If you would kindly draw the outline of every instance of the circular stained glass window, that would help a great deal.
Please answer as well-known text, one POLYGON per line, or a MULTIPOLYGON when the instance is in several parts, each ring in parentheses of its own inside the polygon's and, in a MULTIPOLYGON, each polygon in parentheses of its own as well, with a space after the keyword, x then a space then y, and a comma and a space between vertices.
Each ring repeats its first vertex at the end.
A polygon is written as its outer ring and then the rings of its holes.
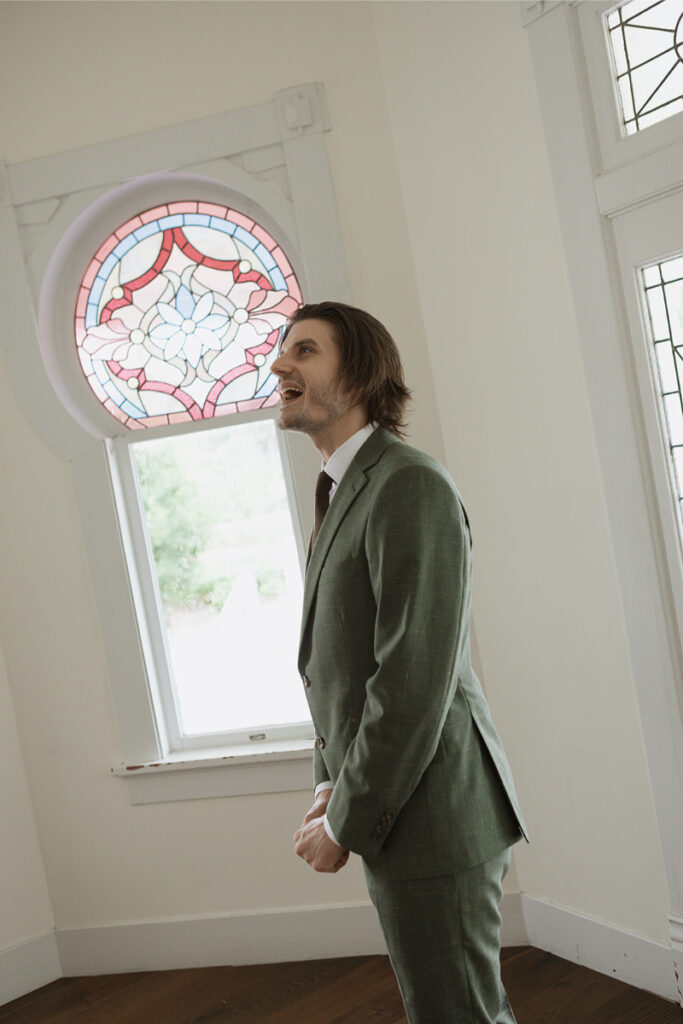
POLYGON ((106 410, 131 429, 218 416, 277 404, 276 379, 270 372, 280 331, 302 300, 300 288, 289 262, 276 240, 250 217, 227 207, 198 200, 168 203, 140 213, 107 238, 87 268, 78 293, 75 315, 75 337, 80 362, 90 387, 106 410))

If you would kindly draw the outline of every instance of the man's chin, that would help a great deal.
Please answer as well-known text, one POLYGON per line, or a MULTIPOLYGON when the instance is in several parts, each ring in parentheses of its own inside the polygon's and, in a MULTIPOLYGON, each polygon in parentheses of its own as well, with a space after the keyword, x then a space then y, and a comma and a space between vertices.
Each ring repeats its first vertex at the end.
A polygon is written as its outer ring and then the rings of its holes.
POLYGON ((308 433, 308 422, 305 417, 299 417, 291 414, 291 410, 285 408, 281 408, 275 425, 281 430, 289 430, 308 433))

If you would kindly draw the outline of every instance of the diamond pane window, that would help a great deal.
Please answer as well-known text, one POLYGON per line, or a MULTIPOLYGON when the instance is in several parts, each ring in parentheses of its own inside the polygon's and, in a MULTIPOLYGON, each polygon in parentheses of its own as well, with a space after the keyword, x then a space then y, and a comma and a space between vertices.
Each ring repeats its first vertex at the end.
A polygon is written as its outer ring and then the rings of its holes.
POLYGON ((650 324, 650 335, 654 352, 661 406, 668 443, 669 467, 672 486, 677 500, 679 527, 683 541, 683 395, 681 386, 683 379, 683 254, 643 269, 642 276, 650 324))
POLYGON ((277 404, 276 381, 270 370, 280 329, 301 302, 301 290, 288 260, 276 240, 250 217, 227 207, 200 200, 168 203, 140 213, 107 238, 89 264, 78 292, 75 314, 75 335, 80 364, 90 387, 107 411, 130 429, 208 418, 277 404))
POLYGON ((630 0, 606 15, 606 27, 622 118, 622 132, 630 135, 683 110, 683 5, 681 0, 657 0, 653 3, 646 0, 630 0))

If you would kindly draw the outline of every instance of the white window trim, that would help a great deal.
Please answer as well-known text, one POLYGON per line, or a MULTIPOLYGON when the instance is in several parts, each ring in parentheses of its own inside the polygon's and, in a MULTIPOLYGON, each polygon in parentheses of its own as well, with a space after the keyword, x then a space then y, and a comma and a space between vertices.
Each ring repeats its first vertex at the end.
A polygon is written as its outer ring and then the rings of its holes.
MULTIPOLYGON (((255 749, 267 750, 272 741, 289 740, 296 748, 302 737, 313 743, 314 731, 310 721, 280 725, 261 723, 252 729, 226 730, 222 735, 208 734, 189 738, 182 735, 178 722, 178 710, 175 705, 174 686, 170 671, 171 662, 166 632, 163 626, 163 608, 157 586, 141 497, 130 447, 134 443, 160 436, 181 436, 188 433, 274 419, 277 410, 267 408, 196 423, 184 422, 170 431, 165 427, 147 429, 144 433, 128 431, 106 442, 111 476, 127 565, 135 565, 138 571, 130 576, 138 620, 154 705, 164 712, 157 717, 157 727, 166 729, 159 738, 160 746, 172 759, 179 755, 186 761, 193 751, 200 758, 204 749, 220 747, 231 749, 233 757, 240 753, 249 754, 255 749), (267 733, 261 741, 248 734, 267 733)), ((303 578, 305 564, 305 546, 294 486, 294 476, 284 434, 276 432, 300 569, 303 578)), ((291 663, 291 676, 296 678, 296 665, 291 663)))
POLYGON ((312 789, 311 742, 304 740, 276 742, 262 748, 257 752, 245 753, 243 746, 204 751, 200 754, 170 756, 159 762, 136 765, 122 765, 112 769, 113 775, 126 780, 131 804, 157 803, 179 800, 305 790, 312 789))
MULTIPOLYGON (((299 739, 250 745, 247 753, 231 750, 166 756, 167 738, 159 732, 153 708, 155 687, 146 670, 144 631, 139 629, 135 608, 136 581, 129 575, 124 551, 130 540, 115 500, 123 498, 120 474, 109 452, 124 429, 98 407, 70 353, 62 360, 53 349, 70 344, 71 331, 59 330, 59 318, 69 317, 78 277, 93 252, 81 217, 86 210, 101 239, 149 196, 155 204, 193 186, 205 197, 224 197, 228 188, 256 201, 262 223, 264 210, 278 236, 289 243, 288 253, 308 301, 350 298, 339 224, 323 134, 329 127, 323 86, 317 82, 277 93, 272 102, 62 154, 0 167, 0 285, 9 324, 2 337, 8 372, 27 416, 47 444, 71 467, 121 743, 122 763, 112 771, 128 780, 132 798, 179 799, 244 792, 270 792, 311 788, 311 756, 299 739), (246 168, 256 168, 273 147, 282 147, 292 202, 229 159, 240 155, 246 168), (25 259, 22 244, 28 230, 35 233, 30 254, 25 259), (80 232, 73 250, 74 223, 80 219, 80 232), (69 260, 60 262, 59 255, 69 247, 69 260)), ((311 496, 319 462, 307 438, 289 434, 282 440, 295 470, 290 485, 303 535, 311 531, 311 496)))
POLYGON ((521 7, 530 42, 583 360, 631 661, 669 893, 671 944, 678 963, 683 955, 683 719, 681 628, 672 596, 678 560, 668 560, 666 535, 671 526, 671 501, 657 502, 651 479, 662 456, 648 450, 645 422, 652 419, 651 380, 635 350, 642 350, 644 338, 629 320, 625 293, 634 286, 628 253, 621 250, 615 219, 626 212, 657 202, 663 195, 683 192, 683 114, 616 141, 616 133, 605 129, 603 119, 611 101, 604 95, 606 55, 596 41, 596 18, 610 5, 573 3, 527 3, 521 7))

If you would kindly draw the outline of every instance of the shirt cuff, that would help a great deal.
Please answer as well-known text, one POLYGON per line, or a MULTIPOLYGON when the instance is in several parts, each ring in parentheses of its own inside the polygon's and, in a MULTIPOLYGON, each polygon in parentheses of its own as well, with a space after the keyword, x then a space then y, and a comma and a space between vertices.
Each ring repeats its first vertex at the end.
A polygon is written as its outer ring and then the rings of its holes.
POLYGON ((333 789, 333 783, 329 780, 327 780, 318 784, 315 788, 314 793, 314 798, 317 798, 320 792, 329 789, 333 789))
POLYGON ((327 814, 325 814, 323 818, 323 822, 325 830, 329 838, 338 846, 340 846, 332 829, 328 821, 327 814))

